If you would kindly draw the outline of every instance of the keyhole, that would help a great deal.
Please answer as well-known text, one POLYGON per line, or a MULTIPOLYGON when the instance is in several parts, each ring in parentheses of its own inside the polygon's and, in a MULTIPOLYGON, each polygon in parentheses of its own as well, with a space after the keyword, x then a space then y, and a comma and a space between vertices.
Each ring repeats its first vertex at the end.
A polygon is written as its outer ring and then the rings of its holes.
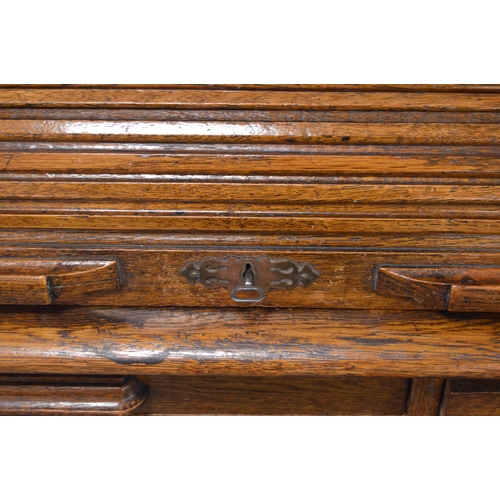
POLYGON ((245 264, 245 269, 243 275, 244 281, 244 285, 253 285, 254 283, 254 274, 252 270, 252 266, 250 262, 245 264))

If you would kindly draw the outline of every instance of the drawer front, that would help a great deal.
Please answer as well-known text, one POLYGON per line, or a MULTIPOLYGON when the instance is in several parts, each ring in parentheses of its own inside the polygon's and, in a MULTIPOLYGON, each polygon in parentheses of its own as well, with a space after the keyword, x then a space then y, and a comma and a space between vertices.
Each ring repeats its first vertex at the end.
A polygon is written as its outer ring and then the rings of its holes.
POLYGON ((354 251, 269 249, 215 248, 190 249, 170 248, 47 248, 1 247, 0 252, 0 302, 4 304, 39 305, 52 304, 139 306, 270 307, 424 310, 435 310, 488 312, 500 310, 500 253, 447 252, 422 252, 354 251))
POLYGON ((190 414, 227 415, 404 415, 409 384, 409 379, 383 378, 358 378, 354 377, 340 378, 314 377, 270 377, 176 376, 168 377, 155 376, 139 378, 150 387, 150 394, 146 403, 134 413, 141 414, 184 415, 190 414))
POLYGON ((500 415, 500 380, 487 379, 483 380, 479 379, 451 379, 446 382, 442 406, 440 411, 441 415, 464 416, 469 416, 473 415, 496 416, 500 415))
POLYGON ((404 378, 377 378, 349 377, 343 378, 321 377, 258 377, 196 376, 142 376, 22 375, 0 375, 0 415, 124 415, 128 414, 151 415, 322 415, 402 415, 405 411, 409 380, 404 378))

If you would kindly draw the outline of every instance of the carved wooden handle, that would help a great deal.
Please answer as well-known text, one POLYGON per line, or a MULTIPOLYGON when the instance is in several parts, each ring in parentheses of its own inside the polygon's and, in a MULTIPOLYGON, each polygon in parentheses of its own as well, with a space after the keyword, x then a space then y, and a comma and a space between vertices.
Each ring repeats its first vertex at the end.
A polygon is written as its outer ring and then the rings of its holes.
POLYGON ((0 414, 13 414, 17 415, 30 414, 34 415, 55 414, 72 414, 117 415, 130 413, 144 403, 149 393, 149 388, 135 377, 102 377, 98 376, 88 377, 62 376, 0 376, 0 414))
POLYGON ((500 312, 500 268, 472 266, 429 266, 423 267, 413 266, 401 267, 383 266, 378 269, 376 284, 376 292, 387 295, 412 298, 424 309, 430 309, 463 312, 500 312))
POLYGON ((0 262, 0 304, 33 305, 47 305, 60 298, 69 299, 75 299, 83 294, 119 289, 120 284, 117 261, 111 260, 74 260, 52 259, 28 259, 2 258, 0 262))

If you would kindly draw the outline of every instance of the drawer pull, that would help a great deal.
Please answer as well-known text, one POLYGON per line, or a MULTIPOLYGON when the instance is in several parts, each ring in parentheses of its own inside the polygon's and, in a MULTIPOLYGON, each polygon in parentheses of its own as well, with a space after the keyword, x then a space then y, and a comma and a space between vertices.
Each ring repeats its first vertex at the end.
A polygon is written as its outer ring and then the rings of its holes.
POLYGON ((267 256, 260 257, 230 256, 225 258, 207 257, 198 262, 190 261, 180 270, 180 274, 192 284, 200 283, 207 288, 226 288, 230 290, 230 296, 233 301, 243 303, 256 303, 265 299, 266 293, 270 290, 291 290, 299 286, 308 287, 321 275, 310 263, 299 263, 289 260, 273 259, 267 256))
POLYGON ((401 267, 383 266, 378 268, 376 283, 376 292, 387 295, 412 298, 424 308, 460 312, 500 312, 500 268, 496 267, 452 266, 407 266, 401 267))
POLYGON ((78 260, 46 259, 21 259, 5 258, 0 260, 0 304, 31 305, 48 305, 60 298, 71 301, 84 294, 120 289, 120 284, 118 266, 116 260, 78 260))

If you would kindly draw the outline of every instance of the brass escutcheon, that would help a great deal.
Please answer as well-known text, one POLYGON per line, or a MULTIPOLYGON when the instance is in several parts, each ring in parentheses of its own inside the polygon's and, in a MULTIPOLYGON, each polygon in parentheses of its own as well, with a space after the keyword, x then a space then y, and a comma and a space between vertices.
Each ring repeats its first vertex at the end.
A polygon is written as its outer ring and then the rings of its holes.
POLYGON ((180 270, 180 274, 192 284, 200 283, 207 288, 225 288, 229 290, 231 299, 241 303, 256 303, 264 300, 269 290, 292 290, 298 286, 307 287, 320 277, 320 273, 309 263, 298 263, 291 260, 273 259, 267 256, 258 257, 236 256, 232 255, 224 258, 207 257, 198 262, 190 261, 180 270))

